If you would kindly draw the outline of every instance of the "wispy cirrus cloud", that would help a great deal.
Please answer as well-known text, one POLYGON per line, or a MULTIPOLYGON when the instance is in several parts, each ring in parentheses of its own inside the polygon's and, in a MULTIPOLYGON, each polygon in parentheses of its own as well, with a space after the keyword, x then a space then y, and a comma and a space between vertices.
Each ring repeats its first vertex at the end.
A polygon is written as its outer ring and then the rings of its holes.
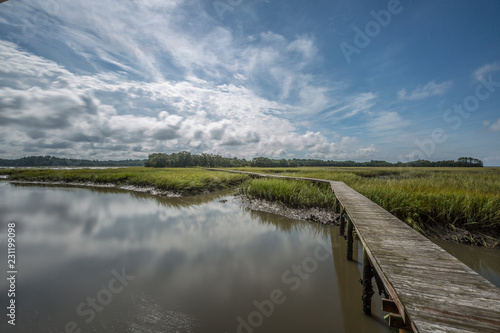
POLYGON ((432 81, 423 86, 419 86, 409 93, 408 93, 406 89, 401 89, 397 94, 398 99, 403 100, 418 100, 427 98, 433 96, 442 95, 446 93, 450 89, 452 85, 452 81, 447 81, 440 83, 435 83, 435 81, 432 81))
POLYGON ((479 82, 480 80, 485 78, 488 75, 500 70, 500 64, 497 62, 492 62, 494 63, 489 63, 484 65, 473 72, 472 76, 474 80, 479 82))
POLYGON ((346 97, 342 104, 334 107, 330 110, 326 111, 321 115, 325 119, 332 119, 335 121, 339 121, 345 119, 350 118, 360 113, 365 113, 369 112, 371 108, 375 106, 377 97, 373 92, 365 92, 346 97))

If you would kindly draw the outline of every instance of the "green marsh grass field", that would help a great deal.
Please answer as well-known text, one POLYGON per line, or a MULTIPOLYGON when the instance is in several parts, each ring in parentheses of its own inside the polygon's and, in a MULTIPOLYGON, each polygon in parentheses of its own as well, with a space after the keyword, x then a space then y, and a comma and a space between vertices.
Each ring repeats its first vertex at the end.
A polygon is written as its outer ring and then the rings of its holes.
POLYGON ((37 182, 91 183, 103 185, 109 184, 126 185, 142 187, 154 187, 160 190, 176 192, 185 195, 192 195, 220 190, 237 186, 250 177, 245 175, 210 171, 197 168, 166 168, 158 169, 139 167, 133 167, 132 168, 98 169, 0 169, 0 174, 9 175, 10 180, 18 181, 37 182))
MULTIPOLYGON (((439 226, 459 227, 472 231, 483 232, 500 239, 500 168, 340 168, 318 167, 290 168, 247 168, 238 168, 238 170, 301 177, 306 177, 342 181, 357 191, 366 196, 419 231, 425 232, 439 226)), ((137 167, 139 168, 54 170, 52 169, 0 169, 0 174, 9 174, 11 180, 45 182, 58 182, 112 184, 140 186, 152 186, 160 190, 177 192, 186 195, 190 195, 237 187, 246 195, 279 202, 296 207, 330 207, 333 203, 333 195, 327 186, 300 181, 254 178, 247 175, 212 171, 196 168, 172 168, 158 169, 137 167)))
MULTIPOLYGON (((364 195, 418 230, 424 231, 439 225, 446 225, 484 232, 500 237, 500 168, 357 168, 310 168, 241 168, 237 170, 275 174, 298 177, 306 177, 342 181, 352 188, 364 195)), ((262 188, 260 195, 264 198, 266 190, 262 188)))

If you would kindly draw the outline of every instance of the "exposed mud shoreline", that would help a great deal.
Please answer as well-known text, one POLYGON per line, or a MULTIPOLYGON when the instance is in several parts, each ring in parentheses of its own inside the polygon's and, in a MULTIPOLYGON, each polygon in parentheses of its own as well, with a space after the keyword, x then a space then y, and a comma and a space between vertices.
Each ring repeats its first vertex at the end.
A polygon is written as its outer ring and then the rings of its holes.
POLYGON ((491 248, 499 248, 500 244, 500 239, 499 235, 490 235, 476 231, 471 231, 460 228, 453 228, 450 226, 439 226, 429 231, 429 238, 437 238, 451 242, 464 244, 478 246, 483 246, 491 248))
POLYGON ((340 215, 336 213, 331 209, 317 208, 293 208, 277 202, 272 202, 255 198, 249 198, 241 194, 237 194, 236 197, 241 206, 247 208, 257 211, 261 211, 281 215, 293 219, 309 221, 319 223, 325 225, 338 225, 340 215))
POLYGON ((125 190, 130 191, 145 193, 166 197, 181 197, 182 195, 178 193, 170 191, 163 191, 153 187, 145 187, 129 185, 109 184, 100 184, 89 182, 82 183, 62 182, 45 182, 23 181, 8 181, 13 184, 36 185, 70 186, 81 187, 104 188, 125 190))
MULTIPOLYGON (((318 208, 300 209, 289 207, 280 203, 267 201, 262 199, 248 198, 240 194, 236 196, 239 203, 244 207, 254 210, 267 212, 285 216, 289 218, 314 222, 326 225, 339 225, 340 221, 340 215, 331 210, 318 208)), ((456 243, 478 246, 484 246, 492 248, 498 247, 500 243, 500 239, 478 232, 473 232, 460 228, 441 227, 427 230, 427 237, 436 238, 456 243)))

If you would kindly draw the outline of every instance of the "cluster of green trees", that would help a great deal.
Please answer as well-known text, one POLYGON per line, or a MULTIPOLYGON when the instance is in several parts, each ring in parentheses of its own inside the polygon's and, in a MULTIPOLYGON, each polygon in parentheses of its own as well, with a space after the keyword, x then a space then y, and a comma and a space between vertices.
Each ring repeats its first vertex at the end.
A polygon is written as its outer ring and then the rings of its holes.
POLYGON ((106 161, 61 158, 50 156, 30 156, 17 159, 0 159, 0 167, 42 167, 46 166, 63 167, 103 167, 126 166, 143 166, 146 160, 130 160, 132 159, 115 161, 110 160, 106 161))
POLYGON ((186 150, 181 152, 169 154, 159 153, 150 154, 144 165, 147 167, 154 167, 158 168, 165 167, 192 167, 196 166, 205 167, 243 167, 247 166, 258 167, 299 167, 306 166, 329 167, 483 167, 483 162, 477 159, 466 157, 461 157, 456 161, 450 160, 433 162, 425 160, 421 160, 404 163, 403 162, 391 163, 385 161, 373 160, 369 162, 319 160, 315 159, 272 159, 265 157, 256 157, 251 160, 233 158, 229 158, 214 154, 192 154, 186 150))
POLYGON ((436 161, 434 162, 426 160, 422 160, 414 161, 406 163, 401 163, 405 166, 416 167, 483 167, 483 163, 481 160, 469 157, 461 157, 456 161, 450 160, 436 161))
POLYGON ((222 157, 221 155, 201 153, 203 154, 192 154, 186 151, 181 151, 183 152, 169 154, 157 153, 150 154, 144 165, 146 167, 193 167, 197 166, 204 167, 238 167, 249 166, 249 162, 244 159, 222 157))

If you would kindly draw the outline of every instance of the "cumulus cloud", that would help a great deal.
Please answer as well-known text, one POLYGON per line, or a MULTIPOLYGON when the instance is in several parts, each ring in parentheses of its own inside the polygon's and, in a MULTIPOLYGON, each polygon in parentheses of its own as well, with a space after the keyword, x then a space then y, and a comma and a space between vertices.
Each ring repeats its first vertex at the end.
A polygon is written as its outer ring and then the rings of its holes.
POLYGON ((403 100, 417 100, 424 99, 428 97, 445 94, 452 86, 452 82, 448 81, 440 83, 435 83, 435 81, 431 81, 425 85, 417 87, 413 91, 409 93, 404 88, 397 93, 398 99, 403 100))
POLYGON ((188 77, 182 81, 147 82, 129 80, 126 74, 102 73, 95 75, 78 75, 50 61, 22 50, 12 43, 1 41, 0 46, 0 61, 9 65, 0 69, 0 76, 10 75, 13 79, 0 84, 0 124, 3 134, 1 147, 7 157, 20 157, 27 152, 84 158, 144 158, 148 153, 187 150, 195 152, 209 152, 242 157, 250 157, 261 155, 276 157, 308 153, 327 158, 362 157, 370 153, 375 148, 355 146, 352 137, 335 143, 320 132, 307 131, 302 133, 286 119, 279 116, 295 110, 294 106, 274 101, 261 97, 248 88, 231 84, 214 84, 194 76, 188 77), (17 59, 14 63, 7 59, 17 59))
POLYGON ((0 127, 3 131, 0 147, 3 157, 20 157, 27 151, 80 158, 144 158, 148 153, 186 150, 244 157, 262 155, 274 157, 290 157, 316 153, 329 158, 344 156, 354 159, 372 148, 351 142, 347 145, 342 138, 290 122, 291 117, 308 117, 338 104, 339 120, 369 111, 375 104, 376 96, 372 93, 348 93, 335 91, 340 83, 323 82, 307 71, 320 60, 314 37, 306 34, 288 37, 269 31, 259 32, 249 36, 241 36, 209 15, 198 2, 149 0, 144 2, 102 1, 95 0, 45 3, 27 0, 17 4, 15 15, 7 14, 10 27, 23 27, 22 17, 46 16, 46 20, 38 25, 34 33, 39 43, 29 43, 31 52, 24 51, 14 44, 0 40, 0 127))
POLYGON ((385 111, 379 113, 374 116, 370 122, 370 127, 373 132, 378 133, 382 135, 386 135, 390 132, 394 130, 401 130, 409 125, 409 121, 405 120, 396 112, 389 112, 385 111))
POLYGON ((377 154, 377 150, 373 144, 368 146, 362 147, 358 147, 354 149, 350 146, 341 143, 329 152, 317 152, 305 154, 307 158, 321 159, 352 160, 350 159, 359 160, 367 160, 372 158, 377 154))

